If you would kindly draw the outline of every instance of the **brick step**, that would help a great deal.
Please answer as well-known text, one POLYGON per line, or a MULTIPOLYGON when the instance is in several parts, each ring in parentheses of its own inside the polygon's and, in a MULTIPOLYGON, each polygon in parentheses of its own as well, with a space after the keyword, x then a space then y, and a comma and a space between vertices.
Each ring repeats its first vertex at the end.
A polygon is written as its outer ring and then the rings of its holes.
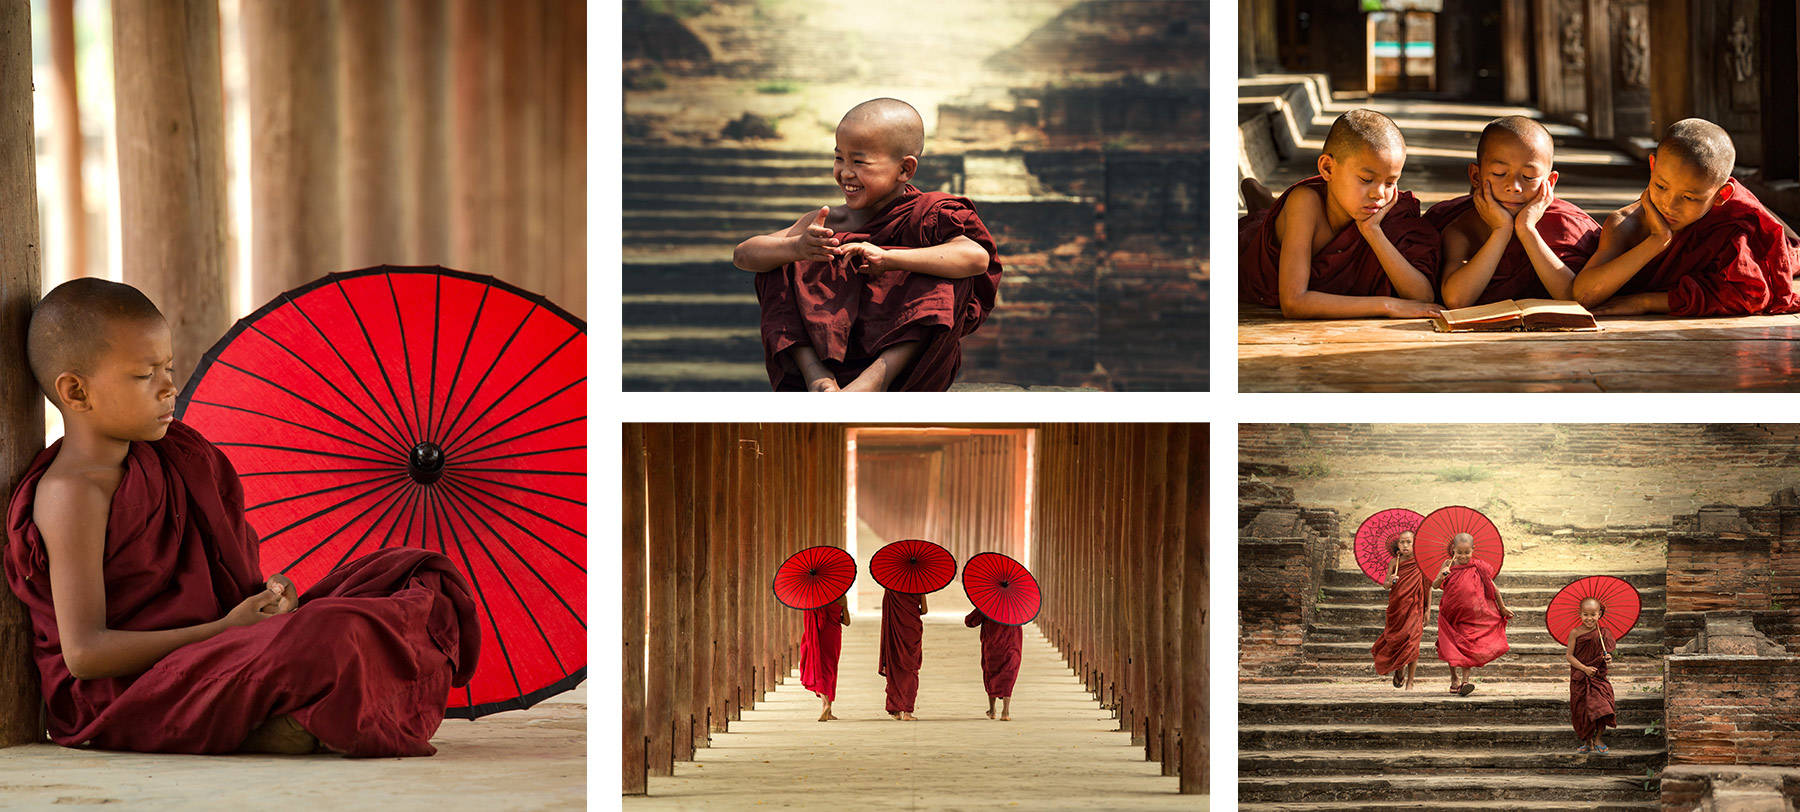
POLYGON ((622 157, 627 164, 640 159, 661 159, 703 155, 723 159, 759 161, 764 160, 783 160, 816 158, 819 153, 806 151, 721 147, 666 146, 662 145, 629 144, 622 147, 622 157))
POLYGON ((835 187, 831 187, 829 192, 819 194, 767 197, 744 195, 725 199, 720 195, 708 193, 704 190, 688 190, 680 192, 625 192, 622 204, 623 209, 630 212, 645 211, 714 210, 725 204, 740 212, 777 217, 785 216, 790 224, 804 213, 817 211, 821 206, 842 204, 841 195, 836 194, 835 187))
MULTIPOLYGON (((1315 623, 1319 626, 1340 626, 1373 625, 1378 631, 1386 622, 1386 600, 1358 604, 1338 603, 1322 603, 1316 605, 1317 613, 1315 623)), ((1543 629, 1545 605, 1527 605, 1523 606, 1509 606, 1516 613, 1510 625, 1517 628, 1529 627, 1535 629, 1543 629)), ((1660 630, 1665 612, 1664 604, 1659 601, 1643 607, 1637 624, 1630 634, 1634 636, 1643 633, 1648 629, 1660 630)))
POLYGON ((648 363, 626 362, 622 365, 622 388, 629 391, 732 391, 763 392, 770 391, 766 369, 760 361, 741 363, 707 362, 673 363, 648 363))
POLYGON ((1371 812, 1505 812, 1520 810, 1531 812, 1635 812, 1639 810, 1658 810, 1662 808, 1659 799, 1640 802, 1618 801, 1590 802, 1586 803, 1551 800, 1457 801, 1433 799, 1422 801, 1363 801, 1352 806, 1337 802, 1291 803, 1239 803, 1236 808, 1244 812, 1344 812, 1348 810, 1365 810, 1371 812))
MULTIPOLYGON (((621 235, 627 254, 653 246, 662 246, 677 249, 685 253, 703 246, 728 260, 737 244, 757 232, 735 229, 723 230, 709 227, 702 229, 669 229, 665 228, 626 230, 621 235)), ((772 231, 773 227, 762 232, 772 231)))
POLYGON ((687 153, 661 156, 643 155, 626 155, 621 168, 627 173, 649 173, 669 175, 714 176, 752 176, 768 178, 814 177, 829 181, 834 161, 830 153, 812 154, 796 153, 755 157, 740 157, 713 154, 710 150, 697 149, 687 153))
MULTIPOLYGON (((1480 746, 1503 748, 1556 748, 1567 742, 1571 751, 1576 744, 1572 728, 1566 721, 1551 725, 1547 719, 1538 724, 1501 725, 1486 722, 1458 727, 1418 724, 1360 724, 1329 727, 1313 724, 1240 725, 1238 729, 1239 752, 1297 749, 1311 751, 1332 749, 1366 751, 1409 750, 1422 747, 1449 748, 1480 746)), ((1654 733, 1647 732, 1649 724, 1624 726, 1606 731, 1602 739, 1609 747, 1659 751, 1665 748, 1665 737, 1659 725, 1654 733)))
MULTIPOLYGON (((1565 584, 1553 586, 1525 586, 1512 584, 1503 573, 1496 585, 1509 607, 1543 609, 1565 584)), ((1324 586, 1321 592, 1321 602, 1329 604, 1386 604, 1388 592, 1385 587, 1367 581, 1367 586, 1324 586)), ((1666 590, 1660 586, 1639 588, 1640 599, 1646 607, 1661 607, 1665 605, 1666 590)), ((1442 590, 1434 590, 1432 601, 1436 601, 1442 590)))
POLYGON ((723 258, 703 261, 676 259, 668 261, 651 261, 627 259, 623 265, 621 276, 622 292, 626 294, 655 293, 754 293, 754 274, 737 268, 732 264, 728 251, 723 258))
MULTIPOLYGON (((1441 689, 1409 692, 1395 691, 1393 695, 1377 698, 1333 698, 1329 686, 1320 686, 1319 696, 1301 698, 1263 698, 1240 691, 1238 715, 1239 725, 1314 724, 1326 729, 1367 723, 1371 720, 1401 720, 1410 725, 1467 725, 1474 719, 1485 725, 1542 725, 1552 721, 1566 723, 1568 715, 1567 689, 1523 696, 1484 695, 1479 692, 1468 697, 1456 697, 1441 689)), ((1645 727, 1662 717, 1663 699, 1660 693, 1621 693, 1615 700, 1620 727, 1645 727)))
POLYGON ((702 209, 686 210, 659 210, 627 209, 622 219, 623 230, 628 235, 635 231, 683 231, 712 230, 729 231, 741 233, 740 239, 777 230, 792 225, 794 217, 775 214, 715 209, 709 210, 702 209))
MULTIPOLYGON (((1514 633, 1509 641, 1509 652, 1496 661, 1515 661, 1532 658, 1561 661, 1566 668, 1565 646, 1558 644, 1540 627, 1533 634, 1521 635, 1514 633)), ((1302 645, 1302 650, 1306 657, 1322 662, 1368 659, 1375 636, 1364 636, 1354 641, 1316 642, 1310 639, 1302 645)), ((1615 663, 1628 658, 1647 661, 1661 657, 1663 653, 1662 643, 1635 636, 1624 639, 1614 653, 1615 663)), ((1435 658, 1435 641, 1421 645, 1421 658, 1435 658)))
POLYGON ((627 172, 622 179, 622 193, 629 195, 696 195, 713 197, 715 203, 734 201, 750 204, 760 200, 802 198, 809 201, 801 210, 817 205, 842 204, 842 195, 828 173, 818 173, 816 177, 804 179, 798 178, 746 176, 661 174, 642 172, 627 172))
POLYGON ((1432 749, 1369 753, 1327 749, 1317 750, 1239 751, 1238 775, 1285 776, 1339 775, 1364 773, 1385 775, 1462 773, 1476 776, 1487 771, 1530 772, 1539 775, 1641 775, 1661 767, 1668 757, 1663 748, 1627 750, 1608 742, 1609 752, 1597 755, 1576 753, 1577 744, 1571 732, 1563 742, 1542 746, 1497 749, 1477 743, 1461 749, 1436 749, 1439 745, 1431 743, 1432 749))
MULTIPOLYGON (((1362 661, 1339 661, 1306 663, 1295 667, 1287 674, 1246 678, 1246 682, 1274 684, 1309 684, 1332 680, 1359 683, 1386 679, 1375 674, 1366 647, 1362 661)), ((1477 669, 1476 683, 1545 682, 1566 683, 1570 672, 1565 660, 1551 658, 1536 658, 1523 661, 1503 658, 1477 669)), ((1662 660, 1628 659, 1615 660, 1611 673, 1615 680, 1659 678, 1662 672, 1662 660)), ((1428 677, 1433 682, 1447 682, 1448 666, 1436 658, 1435 649, 1422 655, 1415 673, 1415 683, 1428 677)))
MULTIPOLYGON (((1372 643, 1384 629, 1384 622, 1343 622, 1340 616, 1321 617, 1321 622, 1308 628, 1307 642, 1345 642, 1366 641, 1372 643)), ((1542 611, 1532 617, 1523 612, 1517 612, 1509 625, 1509 635, 1515 649, 1522 643, 1554 643, 1543 623, 1542 611)), ((1658 612, 1656 616, 1642 618, 1623 642, 1626 646, 1645 641, 1660 640, 1662 629, 1662 613, 1658 612)), ((1426 643, 1435 643, 1438 630, 1435 620, 1426 624, 1423 630, 1423 638, 1426 643)), ((1562 644, 1555 644, 1559 655, 1563 649, 1562 644)))
POLYGON ((626 326, 653 325, 741 327, 760 324, 760 313, 754 293, 732 293, 628 294, 623 297, 622 323, 626 326))
POLYGON ((713 362, 736 363, 759 361, 762 357, 761 335, 758 327, 703 327, 658 326, 654 327, 625 327, 621 333, 626 354, 633 362, 650 363, 675 362, 713 362))
MULTIPOLYGON (((1598 573, 1551 571, 1536 571, 1503 569, 1498 580, 1503 582, 1502 587, 1517 587, 1550 588, 1554 591, 1579 578, 1598 573)), ((1328 587, 1367 587, 1379 590, 1385 589, 1376 584, 1358 569, 1338 569, 1326 570, 1323 584, 1328 587)), ((1666 574, 1662 571, 1620 573, 1614 572, 1602 573, 1619 577, 1643 591, 1647 588, 1661 589, 1665 583, 1666 574)))
POLYGON ((1479 774, 1410 775, 1243 776, 1238 779, 1238 797, 1241 803, 1281 803, 1283 808, 1292 809, 1294 803, 1330 803, 1343 810, 1345 802, 1379 802, 1414 801, 1440 804, 1447 799, 1459 801, 1545 801, 1581 804, 1582 808, 1593 808, 1593 802, 1652 802, 1658 798, 1655 781, 1642 776, 1602 775, 1548 775, 1520 772, 1483 772, 1479 774), (1650 789, 1645 790, 1645 780, 1650 780, 1650 789))

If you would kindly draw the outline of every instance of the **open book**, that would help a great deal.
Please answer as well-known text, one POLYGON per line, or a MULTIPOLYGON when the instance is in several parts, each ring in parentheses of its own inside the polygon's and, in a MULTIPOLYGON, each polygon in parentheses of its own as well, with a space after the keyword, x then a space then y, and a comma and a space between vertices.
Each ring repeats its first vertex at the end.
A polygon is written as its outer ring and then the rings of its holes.
POLYGON ((1437 332, 1493 331, 1521 330, 1528 331, 1596 331, 1600 329, 1591 313, 1576 301, 1541 299, 1507 300, 1488 304, 1444 311, 1431 319, 1437 332))

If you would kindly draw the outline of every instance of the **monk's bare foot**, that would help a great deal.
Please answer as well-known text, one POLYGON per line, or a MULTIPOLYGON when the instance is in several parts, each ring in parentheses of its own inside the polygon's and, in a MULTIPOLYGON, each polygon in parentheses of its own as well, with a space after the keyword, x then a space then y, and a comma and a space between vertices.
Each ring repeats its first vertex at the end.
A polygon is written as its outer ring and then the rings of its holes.
POLYGON ((821 716, 819 717, 818 721, 823 722, 831 720, 833 717, 827 712, 822 712, 821 716))
POLYGON ((991 720, 995 718, 995 710, 990 709, 985 712, 986 717, 991 720))
POLYGON ((835 715, 827 711, 825 715, 825 720, 829 721, 839 719, 835 715))
POLYGON ((891 718, 898 720, 902 720, 902 714, 895 712, 890 712, 891 718))
POLYGON ((1009 714, 1003 713, 1000 717, 999 721, 1010 721, 1009 714))
POLYGON ((864 372, 849 384, 843 386, 839 391, 846 392, 873 392, 884 391, 880 374, 872 374, 875 370, 871 369, 864 372))
POLYGON ((917 721, 916 717, 915 717, 909 712, 903 712, 899 718, 903 721, 917 721))
POLYGON ((320 749, 320 742, 308 732, 290 715, 280 715, 266 721, 249 735, 239 748, 239 752, 295 755, 310 754, 320 749))
POLYGON ((1276 202, 1275 196, 1263 185, 1256 179, 1252 177, 1246 177, 1241 182, 1240 187, 1246 206, 1247 213, 1253 214, 1273 207, 1276 202))

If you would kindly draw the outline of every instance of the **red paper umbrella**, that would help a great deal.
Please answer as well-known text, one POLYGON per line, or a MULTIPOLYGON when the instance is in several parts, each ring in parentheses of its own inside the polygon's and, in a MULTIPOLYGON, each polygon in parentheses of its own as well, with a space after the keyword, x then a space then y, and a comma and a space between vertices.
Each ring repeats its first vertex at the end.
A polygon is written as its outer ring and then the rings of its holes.
POLYGON ((1041 601, 1039 586, 1035 579, 1025 567, 1009 557, 999 553, 983 552, 972 557, 963 565, 962 582, 965 593, 973 605, 990 619, 1000 624, 1020 626, 1032 621, 1039 612, 1041 601))
POLYGON ((911 594, 927 594, 942 589, 952 581, 956 572, 955 557, 942 547, 931 542, 917 539, 895 541, 879 549, 871 558, 869 566, 872 577, 884 588, 911 594))
POLYGON ((792 609, 809 610, 825 606, 846 593, 856 579, 857 569, 855 559, 846 550, 829 546, 815 546, 794 553, 777 570, 773 580, 773 590, 778 601, 792 609))
POLYGON ((242 478, 248 519, 261 538, 260 555, 264 574, 283 572, 303 591, 336 566, 381 547, 418 547, 446 554, 467 579, 475 594, 483 634, 477 671, 469 686, 451 690, 448 715, 468 718, 525 707, 576 685, 585 677, 586 324, 542 298, 484 276, 437 268, 381 267, 330 275, 282 295, 236 325, 202 359, 178 400, 177 413, 224 450, 242 478))
POLYGON ((1487 561, 1498 575, 1505 557, 1501 536, 1493 523, 1477 510, 1461 506, 1449 506, 1438 509, 1424 518, 1415 533, 1415 555, 1422 572, 1427 579, 1435 579, 1444 562, 1451 558, 1450 545, 1456 534, 1469 533, 1474 539, 1474 559, 1487 561))
POLYGON ((1580 605, 1587 598, 1597 599, 1604 609, 1599 624, 1607 630, 1615 641, 1622 639, 1634 626, 1641 613, 1641 598, 1636 588, 1624 580, 1613 576, 1589 576, 1575 580, 1561 589, 1550 601, 1545 612, 1546 627, 1559 644, 1567 645, 1570 632, 1580 624, 1580 605))
POLYGON ((1403 532, 1415 532, 1415 548, 1418 530, 1423 517, 1415 511, 1403 508, 1393 508, 1380 511, 1368 517, 1359 527, 1355 535, 1354 550, 1357 562, 1364 573, 1378 584, 1385 578, 1388 566, 1393 556, 1389 551, 1389 542, 1403 532))

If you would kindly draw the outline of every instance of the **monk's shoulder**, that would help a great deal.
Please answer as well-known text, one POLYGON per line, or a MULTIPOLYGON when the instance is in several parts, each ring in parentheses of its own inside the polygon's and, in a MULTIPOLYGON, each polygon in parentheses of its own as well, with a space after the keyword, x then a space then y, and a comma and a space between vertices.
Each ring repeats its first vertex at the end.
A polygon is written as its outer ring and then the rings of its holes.
POLYGON ((1279 210, 1274 223, 1274 236, 1278 241, 1293 217, 1300 217, 1313 222, 1319 221, 1323 214, 1323 200, 1318 190, 1310 184, 1302 183, 1291 187, 1282 197, 1279 210))
POLYGON ((48 543, 88 535, 84 531, 97 522, 99 529, 103 530, 119 480, 118 476, 102 471, 76 471, 58 470, 53 466, 38 480, 33 500, 32 520, 48 543))

